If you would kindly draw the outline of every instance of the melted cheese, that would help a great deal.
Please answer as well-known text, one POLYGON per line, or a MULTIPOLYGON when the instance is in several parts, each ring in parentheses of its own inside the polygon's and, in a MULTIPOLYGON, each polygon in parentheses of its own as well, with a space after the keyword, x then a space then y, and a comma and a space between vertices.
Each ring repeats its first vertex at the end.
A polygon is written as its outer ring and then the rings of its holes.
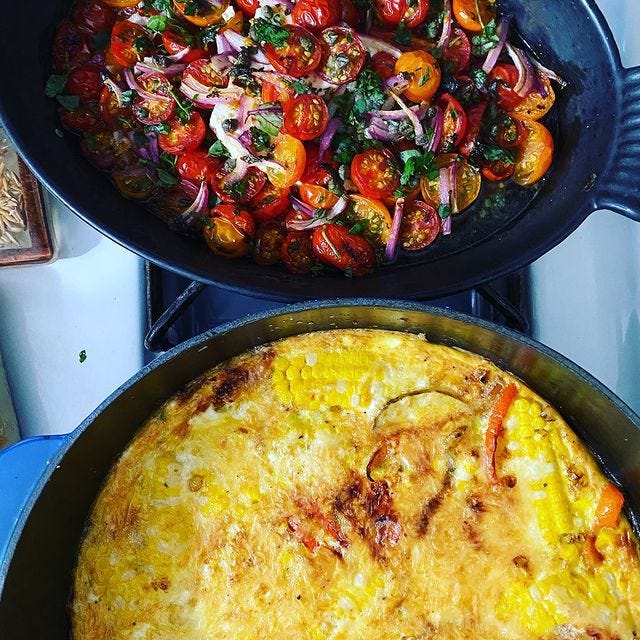
POLYGON ((555 411, 523 385, 478 356, 428 343, 418 336, 383 331, 355 330, 314 333, 278 342, 217 367, 167 403, 138 433, 108 478, 92 512, 75 573, 72 609, 74 640, 131 639, 151 640, 256 638, 337 640, 453 638, 618 638, 629 640, 640 632, 640 566, 637 543, 626 519, 598 533, 594 544, 603 561, 594 565, 584 552, 598 499, 607 482, 592 458, 555 411), (499 390, 513 382, 519 391, 505 419, 495 462, 501 483, 491 484, 482 461, 484 436, 499 390))

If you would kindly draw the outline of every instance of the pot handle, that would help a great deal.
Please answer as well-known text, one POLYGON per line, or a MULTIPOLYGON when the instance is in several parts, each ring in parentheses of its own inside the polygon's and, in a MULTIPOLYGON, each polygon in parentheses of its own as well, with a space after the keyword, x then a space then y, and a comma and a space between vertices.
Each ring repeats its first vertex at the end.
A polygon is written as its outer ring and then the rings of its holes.
POLYGON ((35 487, 60 448, 66 440, 66 436, 42 436, 23 440, 5 449, 0 452, 0 585, 6 568, 2 565, 8 560, 7 555, 8 547, 15 527, 35 487))
POLYGON ((622 103, 619 118, 617 143, 612 162, 607 173, 600 180, 602 185, 595 196, 595 204, 598 209, 608 209, 640 222, 640 182, 638 178, 638 164, 640 157, 640 67, 622 69, 622 103))

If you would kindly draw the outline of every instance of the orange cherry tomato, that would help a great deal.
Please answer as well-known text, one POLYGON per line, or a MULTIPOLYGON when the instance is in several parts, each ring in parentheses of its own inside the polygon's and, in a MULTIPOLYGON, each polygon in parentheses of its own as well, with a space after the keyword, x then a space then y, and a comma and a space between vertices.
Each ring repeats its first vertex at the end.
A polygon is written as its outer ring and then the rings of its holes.
POLYGON ((328 27, 336 25, 341 20, 342 14, 342 9, 338 0, 300 0, 294 5, 291 15, 293 22, 298 25, 304 27, 313 32, 317 33, 328 27))
POLYGON ((230 30, 235 31, 241 34, 244 26, 244 16, 242 11, 236 11, 230 19, 226 21, 225 26, 221 27, 220 32, 225 32, 223 31, 230 30))
POLYGON ((355 194, 350 195, 350 205, 346 217, 346 221, 350 224, 355 224, 360 221, 367 221, 360 233, 377 249, 383 250, 389 239, 392 224, 392 220, 389 211, 383 202, 355 194))
POLYGON ((421 201, 414 201, 405 205, 400 229, 399 242, 402 248, 409 251, 415 251, 423 249, 432 244, 440 233, 441 227, 441 220, 436 210, 431 204, 421 201))
POLYGON ((531 185, 537 182, 546 174, 553 160, 554 146, 553 138, 547 128, 539 122, 532 120, 521 120, 525 133, 525 138, 518 150, 513 177, 514 182, 523 186, 531 185))
POLYGON ((313 267, 318 263, 313 250, 311 235, 309 232, 296 231, 289 231, 285 237, 280 249, 280 258, 285 267, 292 273, 301 274, 309 273, 313 267))
POLYGON ((118 63, 124 67, 131 67, 146 55, 150 55, 153 44, 149 34, 142 26, 133 23, 127 20, 123 20, 114 24, 111 34, 111 53, 118 63))
POLYGON ((330 223, 314 229, 312 240, 313 251, 320 261, 356 276, 363 275, 371 271, 375 264, 375 252, 372 246, 364 237, 350 233, 346 227, 334 223, 330 223))
POLYGON ((502 161, 495 161, 481 168, 481 173, 486 179, 493 182, 499 182, 507 180, 514 173, 515 167, 513 163, 502 161))
MULTIPOLYGON (((437 156, 435 162, 439 169, 455 163, 456 191, 451 196, 451 211, 454 215, 465 209, 475 201, 479 194, 482 182, 480 172, 458 155, 454 153, 437 156)), ((421 179, 421 188, 424 199, 437 205, 442 203, 440 195, 440 176, 430 179, 424 175, 421 179)))
POLYGON ((489 138, 497 145, 509 149, 514 149, 519 147, 524 138, 524 130, 520 120, 506 113, 499 113, 492 123, 488 132, 489 138))
POLYGON ((284 105, 284 128, 286 132, 300 140, 311 140, 321 135, 326 128, 329 120, 329 113, 326 103, 322 97, 318 95, 309 93, 305 93, 294 97, 286 101, 284 105))
POLYGON ((301 77, 310 73, 318 67, 322 55, 320 44, 315 36, 305 28, 295 25, 285 25, 281 28, 288 30, 289 35, 285 43, 277 47, 268 41, 264 46, 264 53, 277 72, 296 77, 301 77))
POLYGON ((556 98, 554 90, 549 79, 545 76, 539 76, 542 83, 546 91, 546 96, 542 97, 541 93, 535 92, 531 93, 523 99, 512 109, 512 113, 520 118, 531 120, 539 120, 547 114, 553 106, 556 98))
POLYGON ((206 242, 210 249, 214 254, 222 256, 226 258, 239 258, 248 254, 251 248, 251 243, 249 239, 231 220, 221 216, 216 216, 207 220, 203 230, 203 234, 206 242))
POLYGON ((439 150, 456 145, 463 139, 467 128, 467 117, 464 109, 455 97, 447 93, 443 93, 438 99, 437 104, 442 110, 444 115, 443 124, 442 138, 439 146, 439 150))
POLYGON ((495 5, 493 0, 453 0, 452 6, 454 15, 460 26, 468 31, 476 32, 480 32, 486 24, 496 17, 495 5))
POLYGON ((395 74, 404 73, 409 74, 409 84, 404 93, 409 99, 417 103, 430 100, 435 94, 440 85, 441 79, 441 74, 438 62, 432 55, 422 50, 416 50, 403 53, 397 60, 395 64, 395 74))
POLYGON ((489 78, 489 82, 497 81, 496 84, 498 96, 498 107, 506 111, 512 111, 522 102, 523 98, 516 93, 513 88, 517 83, 519 74, 515 66, 511 64, 503 63, 498 63, 490 73, 489 78))
POLYGON ((400 177, 395 165, 394 157, 387 149, 370 149, 355 155, 351 163, 351 178, 360 192, 364 196, 375 199, 379 199, 391 196, 400 183, 400 177))
POLYGON ((270 181, 273 185, 282 189, 289 187, 299 180, 304 173, 306 161, 306 153, 305 148, 301 141, 294 137, 285 133, 281 133, 275 139, 273 157, 274 161, 282 165, 282 168, 270 167, 267 168, 267 175, 270 181))
POLYGON ((134 7, 139 4, 139 0, 103 0, 104 3, 111 7, 118 8, 125 8, 134 7))
POLYGON ((256 221, 260 223, 267 222, 276 218, 282 214, 289 206, 289 188, 280 188, 275 186, 267 180, 264 186, 251 202, 251 210, 256 221))
POLYGON ((154 192, 156 187, 149 174, 143 167, 127 167, 122 169, 114 169, 112 172, 112 177, 115 184, 118 189, 125 197, 136 200, 147 200, 154 192))
POLYGON ((315 208, 322 208, 326 209, 331 207, 338 202, 338 196, 327 189, 321 186, 314 184, 306 184, 304 183, 299 185, 299 189, 300 199, 304 202, 315 208))
POLYGON ((219 4, 212 4, 204 0, 200 0, 196 2, 195 9, 192 9, 193 3, 189 2, 180 2, 177 0, 173 0, 174 6, 179 14, 186 20, 199 27, 206 27, 221 22, 223 14, 229 5, 229 0, 220 0, 219 4))
POLYGON ((171 118, 168 123, 170 130, 167 134, 158 134, 158 143, 161 149, 169 153, 174 154, 193 151, 202 143, 206 132, 204 121, 198 112, 193 111, 187 123, 183 123, 175 116, 171 118))

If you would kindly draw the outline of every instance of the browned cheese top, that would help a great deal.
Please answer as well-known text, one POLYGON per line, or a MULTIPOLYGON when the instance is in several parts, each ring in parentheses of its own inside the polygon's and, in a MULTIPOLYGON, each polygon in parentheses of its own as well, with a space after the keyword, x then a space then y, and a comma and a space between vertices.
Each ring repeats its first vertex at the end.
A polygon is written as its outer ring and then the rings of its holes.
POLYGON ((640 566, 637 541, 623 516, 615 527, 594 528, 597 506, 607 481, 588 452, 554 409, 517 380, 480 357, 456 349, 430 344, 418 335, 376 330, 344 330, 312 333, 272 343, 216 367, 165 404, 138 433, 112 471, 93 509, 75 573, 72 609, 74 640, 216 640, 255 639, 354 640, 483 639, 632 639, 640 636, 640 566), (492 411, 505 388, 514 383, 518 392, 504 419, 496 453, 497 482, 491 480, 485 460, 485 439, 492 411))

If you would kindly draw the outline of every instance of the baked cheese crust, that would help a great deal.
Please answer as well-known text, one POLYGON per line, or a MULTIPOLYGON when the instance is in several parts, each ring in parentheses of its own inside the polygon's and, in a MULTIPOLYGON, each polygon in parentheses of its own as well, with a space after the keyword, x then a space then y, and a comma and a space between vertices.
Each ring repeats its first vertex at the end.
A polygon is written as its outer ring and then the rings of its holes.
POLYGON ((640 636, 640 564, 637 540, 624 516, 615 525, 594 529, 598 502, 608 482, 587 450, 553 408, 513 377, 475 354, 426 342, 422 337, 399 332, 354 329, 311 333, 269 344, 214 368, 166 403, 140 430, 113 469, 93 508, 75 570, 72 615, 74 640, 165 640, 306 639, 310 640, 527 639, 632 639, 640 636), (501 393, 511 384, 518 390, 502 422, 495 458, 496 481, 492 481, 486 465, 486 434, 501 393))

